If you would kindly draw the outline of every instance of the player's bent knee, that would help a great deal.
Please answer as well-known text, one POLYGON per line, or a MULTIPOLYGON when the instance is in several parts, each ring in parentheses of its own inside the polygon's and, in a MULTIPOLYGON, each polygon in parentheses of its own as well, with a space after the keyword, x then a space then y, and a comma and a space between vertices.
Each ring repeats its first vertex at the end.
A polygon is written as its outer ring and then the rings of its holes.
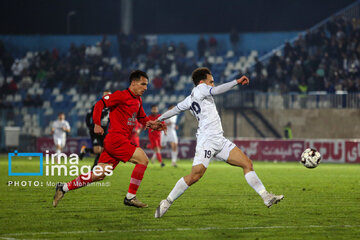
POLYGON ((243 170, 246 172, 253 171, 253 165, 252 161, 248 158, 244 165, 243 170))
POLYGON ((133 163, 136 164, 141 164, 147 166, 149 162, 148 158, 146 154, 141 148, 137 148, 134 153, 132 157, 132 158, 128 161, 133 163))
POLYGON ((147 157, 141 162, 143 163, 139 163, 146 166, 147 166, 149 162, 148 158, 147 157))

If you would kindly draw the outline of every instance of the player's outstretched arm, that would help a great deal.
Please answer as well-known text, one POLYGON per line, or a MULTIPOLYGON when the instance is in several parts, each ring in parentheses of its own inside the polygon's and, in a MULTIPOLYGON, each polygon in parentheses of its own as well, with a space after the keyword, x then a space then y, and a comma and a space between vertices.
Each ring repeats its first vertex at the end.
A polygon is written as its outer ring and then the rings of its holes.
POLYGON ((235 86, 240 84, 243 85, 247 85, 249 84, 249 80, 246 76, 242 76, 241 78, 225 83, 215 87, 213 87, 209 90, 209 94, 212 95, 218 95, 226 92, 230 90, 235 86))
POLYGON ((190 109, 191 101, 190 95, 183 100, 184 101, 179 102, 176 106, 169 110, 168 110, 164 113, 158 118, 159 121, 163 121, 168 119, 174 116, 179 114, 180 113, 189 109, 190 109))

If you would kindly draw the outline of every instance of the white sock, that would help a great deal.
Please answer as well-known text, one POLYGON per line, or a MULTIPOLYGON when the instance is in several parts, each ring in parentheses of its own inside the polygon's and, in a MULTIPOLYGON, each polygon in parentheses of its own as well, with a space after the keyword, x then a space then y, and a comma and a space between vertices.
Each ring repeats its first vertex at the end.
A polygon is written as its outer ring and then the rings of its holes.
POLYGON ((128 199, 131 199, 135 197, 136 195, 137 194, 133 194, 128 192, 126 195, 127 200, 128 199))
POLYGON ((151 160, 154 161, 156 156, 156 155, 155 151, 152 156, 151 160))
POLYGON ((177 159, 178 151, 172 151, 171 154, 172 163, 176 163, 177 159))
POLYGON ((263 198, 265 197, 267 192, 264 186, 261 181, 258 177, 255 171, 251 171, 246 174, 245 173, 245 178, 249 185, 263 198))
POLYGON ((57 162, 59 165, 60 161, 60 156, 59 155, 61 154, 61 150, 59 148, 56 152, 57 156, 56 154, 57 158, 57 162))
POLYGON ((167 197, 168 201, 172 203, 174 201, 179 197, 187 190, 189 186, 186 183, 184 179, 185 178, 180 178, 182 179, 179 179, 175 186, 167 197))
POLYGON ((62 189, 64 192, 68 192, 69 190, 67 184, 64 184, 62 189))

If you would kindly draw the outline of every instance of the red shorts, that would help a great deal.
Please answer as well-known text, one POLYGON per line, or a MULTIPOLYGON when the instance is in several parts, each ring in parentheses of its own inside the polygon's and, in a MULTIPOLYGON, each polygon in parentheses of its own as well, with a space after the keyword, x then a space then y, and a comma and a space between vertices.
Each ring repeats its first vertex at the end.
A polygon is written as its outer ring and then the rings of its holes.
POLYGON ((131 140, 130 142, 135 145, 140 146, 140 140, 139 136, 133 136, 132 135, 131 140))
POLYGON ((133 144, 131 144, 129 139, 125 137, 121 134, 115 133, 109 133, 106 137, 104 141, 104 150, 101 154, 98 163, 103 163, 112 164, 114 169, 117 166, 121 160, 124 163, 130 160, 130 159, 134 153, 137 147, 133 144))
POLYGON ((161 147, 160 142, 160 137, 155 137, 157 138, 149 138, 150 142, 150 149, 154 149, 156 147, 161 147))

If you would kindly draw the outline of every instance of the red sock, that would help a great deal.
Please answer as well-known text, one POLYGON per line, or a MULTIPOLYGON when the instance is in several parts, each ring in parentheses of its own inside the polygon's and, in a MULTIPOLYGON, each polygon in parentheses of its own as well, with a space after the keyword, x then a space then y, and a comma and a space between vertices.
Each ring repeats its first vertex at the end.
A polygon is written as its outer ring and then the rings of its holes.
POLYGON ((68 189, 71 190, 72 190, 83 187, 92 182, 92 172, 88 172, 90 173, 84 174, 79 176, 73 180, 67 183, 68 189))
POLYGON ((132 173, 129 187, 128 192, 135 195, 143 178, 145 170, 146 170, 147 166, 140 164, 136 164, 136 165, 132 173))
POLYGON ((162 163, 162 158, 161 153, 156 153, 157 158, 160 163, 162 163))

